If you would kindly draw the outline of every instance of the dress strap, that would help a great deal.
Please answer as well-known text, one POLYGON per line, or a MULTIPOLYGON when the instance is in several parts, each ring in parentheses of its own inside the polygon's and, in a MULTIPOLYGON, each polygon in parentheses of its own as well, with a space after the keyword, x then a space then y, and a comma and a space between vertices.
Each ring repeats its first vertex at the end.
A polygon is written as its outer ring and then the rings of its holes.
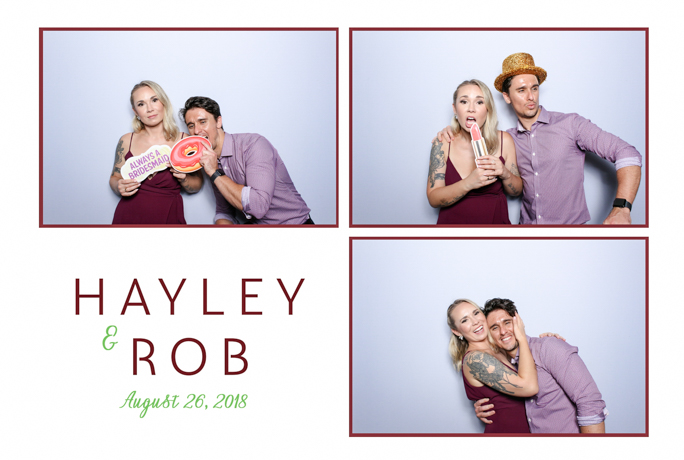
POLYGON ((132 150, 132 141, 134 133, 133 131, 131 134, 131 137, 129 143, 129 148, 128 153, 132 155, 133 155, 132 150))

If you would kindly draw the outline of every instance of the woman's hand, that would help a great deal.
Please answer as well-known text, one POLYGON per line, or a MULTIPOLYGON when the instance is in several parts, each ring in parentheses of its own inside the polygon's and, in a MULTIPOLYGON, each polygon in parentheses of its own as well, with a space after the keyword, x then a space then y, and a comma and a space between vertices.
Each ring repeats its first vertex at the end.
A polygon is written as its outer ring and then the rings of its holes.
POLYGON ((478 168, 475 168, 467 177, 464 181, 465 181, 468 190, 478 189, 491 184, 497 180, 497 177, 493 175, 490 170, 478 168))
POLYGON ((518 341, 524 340, 526 341, 525 329, 524 324, 521 318, 519 313, 516 313, 513 319, 514 333, 515 336, 518 341))
POLYGON ((135 194, 140 186, 140 183, 133 179, 120 179, 118 181, 117 188, 120 196, 125 197, 131 196, 135 194))
POLYGON ((186 181, 186 178, 187 174, 185 173, 180 172, 174 169, 170 162, 165 163, 169 169, 174 177, 182 184, 186 181))
POLYGON ((506 169, 501 161, 498 157, 491 155, 487 155, 476 160, 477 167, 486 171, 488 175, 502 178, 504 180, 508 179, 511 173, 506 169))

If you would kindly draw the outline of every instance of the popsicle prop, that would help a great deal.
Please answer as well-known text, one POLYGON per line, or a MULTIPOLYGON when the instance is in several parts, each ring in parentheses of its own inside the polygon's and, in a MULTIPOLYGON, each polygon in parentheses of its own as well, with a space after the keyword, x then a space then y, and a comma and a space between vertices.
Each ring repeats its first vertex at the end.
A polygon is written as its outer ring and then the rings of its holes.
POLYGON ((210 142, 202 136, 190 136, 182 139, 172 147, 170 157, 170 162, 173 168, 177 171, 185 173, 197 171, 202 168, 199 162, 203 152, 206 148, 204 142, 210 142))
POLYGON ((154 145, 141 155, 129 158, 121 168, 121 174, 124 179, 134 179, 141 182, 153 173, 166 169, 170 158, 171 147, 164 145, 154 145))
POLYGON ((479 127, 475 122, 471 127, 470 131, 472 140, 471 141, 476 159, 480 158, 488 154, 488 152, 485 141, 482 137, 479 127))

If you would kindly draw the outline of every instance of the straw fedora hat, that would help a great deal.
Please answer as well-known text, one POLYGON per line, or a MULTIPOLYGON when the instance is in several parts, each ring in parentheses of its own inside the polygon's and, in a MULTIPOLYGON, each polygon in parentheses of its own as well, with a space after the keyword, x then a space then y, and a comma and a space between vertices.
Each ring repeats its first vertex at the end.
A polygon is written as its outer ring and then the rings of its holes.
POLYGON ((516 53, 509 56, 503 61, 502 68, 502 73, 496 79, 494 83, 495 88, 501 93, 503 83, 507 78, 515 75, 528 74, 532 74, 537 76, 540 84, 544 82, 547 76, 547 72, 540 67, 535 66, 534 59, 530 54, 524 53, 516 53))

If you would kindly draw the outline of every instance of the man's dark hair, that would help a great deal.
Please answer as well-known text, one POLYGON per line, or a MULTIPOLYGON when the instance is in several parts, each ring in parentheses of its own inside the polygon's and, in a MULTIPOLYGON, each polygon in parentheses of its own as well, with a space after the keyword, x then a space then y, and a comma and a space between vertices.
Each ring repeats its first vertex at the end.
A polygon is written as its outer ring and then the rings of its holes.
POLYGON ((512 318, 517 312, 514 302, 508 299, 495 298, 493 299, 487 300, 484 306, 484 313, 486 317, 493 311, 498 309, 502 309, 506 311, 512 318))
MULTIPOLYGON (((506 78, 502 84, 502 93, 510 94, 509 92, 511 84, 513 77, 517 76, 518 75, 513 75, 507 78, 506 78)), ((539 78, 537 75, 537 80, 539 84, 539 78)))
POLYGON ((218 119, 221 115, 219 106, 217 102, 212 99, 205 97, 196 96, 188 99, 185 104, 184 108, 180 109, 179 113, 179 117, 185 122, 185 116, 186 112, 190 110, 195 108, 199 108, 203 109, 214 116, 215 120, 218 121, 218 119))

